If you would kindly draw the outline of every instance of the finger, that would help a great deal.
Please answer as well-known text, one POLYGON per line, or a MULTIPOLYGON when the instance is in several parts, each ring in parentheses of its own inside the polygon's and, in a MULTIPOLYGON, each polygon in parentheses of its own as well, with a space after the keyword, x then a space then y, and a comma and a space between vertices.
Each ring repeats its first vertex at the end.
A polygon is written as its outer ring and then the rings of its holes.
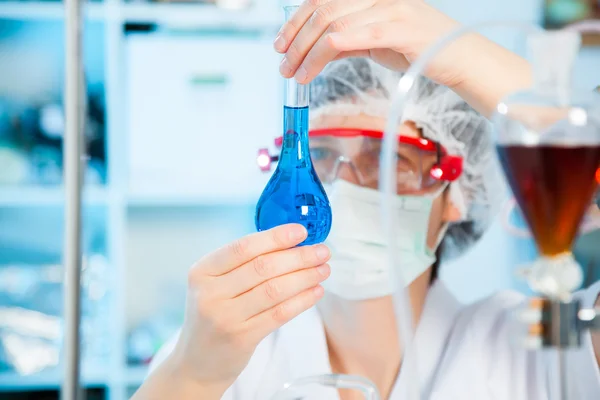
POLYGON ((400 50, 402 38, 401 26, 396 22, 378 22, 368 24, 342 32, 335 32, 328 35, 332 46, 339 52, 392 48, 400 50))
POLYGON ((271 229, 246 236, 231 243, 202 258, 193 268, 204 274, 212 276, 219 276, 227 273, 261 255, 280 250, 288 249, 297 245, 306 239, 307 235, 306 228, 298 224, 286 224, 271 229))
POLYGON ((376 48, 373 46, 367 46, 356 48, 344 49, 340 49, 332 39, 338 34, 342 34, 359 30, 365 25, 380 24, 389 19, 389 12, 387 8, 379 7, 347 15, 335 21, 330 27, 325 34, 320 37, 305 57, 298 69, 295 75, 295 79, 300 83, 308 83, 322 71, 328 63, 336 59, 339 54, 351 52, 368 53, 371 48, 376 48))
POLYGON ((312 307, 323 297, 324 291, 320 285, 309 289, 301 293, 254 317, 247 321, 246 329, 250 337, 256 344, 265 337, 291 320, 312 307))
POLYGON ((313 246, 303 246, 262 255, 260 255, 249 262, 232 271, 228 274, 220 276, 213 285, 218 285, 223 288, 224 292, 219 294, 224 298, 234 298, 258 286, 271 279, 297 271, 314 267, 321 265, 327 262, 331 256, 329 248, 321 243, 313 246))
POLYGON ((338 54, 334 57, 333 61, 340 60, 346 58, 354 58, 369 57, 370 54, 368 50, 357 50, 359 51, 355 51, 343 52, 338 54))
POLYGON ((404 55, 393 50, 389 49, 375 49, 371 50, 361 50, 339 53, 334 59, 334 61, 346 58, 369 58, 386 68, 395 71, 406 72, 411 65, 404 55))
POLYGON ((404 55, 393 50, 389 49, 374 49, 370 50, 361 50, 339 53, 334 59, 333 61, 351 57, 358 57, 369 58, 386 68, 395 71, 399 71, 403 72, 407 71, 411 64, 408 61, 404 55))
POLYGON ((325 32, 332 31, 337 31, 345 29, 347 23, 345 16, 353 14, 364 14, 375 4, 375 0, 333 0, 325 4, 315 10, 309 19, 302 27, 288 47, 283 60, 280 66, 280 72, 285 78, 290 78, 294 75, 306 56, 314 45, 325 32))
POLYGON ((233 300, 239 305, 241 312, 241 317, 248 320, 266 310, 270 309, 308 289, 315 287, 329 277, 330 273, 330 269, 329 265, 325 264, 320 266, 284 275, 267 281, 233 300))
POLYGON ((332 0, 306 0, 300 5, 292 16, 284 23, 276 37, 274 44, 275 50, 280 53, 285 53, 292 42, 300 30, 306 23, 318 7, 319 7, 327 3, 332 0))

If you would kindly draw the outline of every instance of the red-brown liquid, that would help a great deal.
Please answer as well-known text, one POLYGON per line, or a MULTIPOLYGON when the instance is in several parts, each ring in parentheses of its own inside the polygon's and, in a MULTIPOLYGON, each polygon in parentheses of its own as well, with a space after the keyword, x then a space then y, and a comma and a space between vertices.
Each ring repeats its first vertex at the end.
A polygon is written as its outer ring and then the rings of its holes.
POLYGON ((535 239, 540 253, 546 256, 554 256, 571 250, 580 223, 600 182, 596 179, 600 176, 600 144, 595 146, 563 147, 549 145, 532 147, 516 145, 498 147, 499 156, 516 200, 519 205, 535 239))

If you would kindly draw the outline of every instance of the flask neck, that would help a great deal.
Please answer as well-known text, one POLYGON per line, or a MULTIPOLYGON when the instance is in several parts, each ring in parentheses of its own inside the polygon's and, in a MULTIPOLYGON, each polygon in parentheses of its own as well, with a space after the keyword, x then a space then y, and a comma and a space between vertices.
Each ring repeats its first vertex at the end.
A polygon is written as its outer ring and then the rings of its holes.
POLYGON ((284 106, 284 129, 283 140, 279 164, 286 166, 293 165, 297 167, 308 167, 312 165, 309 148, 308 125, 309 114, 308 113, 308 107, 292 107, 284 106))
POLYGON ((569 105, 570 101, 573 68, 578 54, 581 41, 580 35, 574 32, 562 31, 553 31, 549 32, 543 32, 531 35, 528 39, 529 51, 532 57, 534 88, 536 92, 544 96, 554 98, 560 106, 565 106, 569 105))
POLYGON ((284 106, 289 107, 309 107, 309 85, 305 85, 299 84, 296 80, 292 78, 293 79, 285 79, 284 86, 284 106))
POLYGON ((542 68, 534 68, 533 88, 535 92, 546 97, 555 98, 560 106, 569 106, 572 89, 572 81, 570 73, 562 70, 558 70, 551 68, 542 68))

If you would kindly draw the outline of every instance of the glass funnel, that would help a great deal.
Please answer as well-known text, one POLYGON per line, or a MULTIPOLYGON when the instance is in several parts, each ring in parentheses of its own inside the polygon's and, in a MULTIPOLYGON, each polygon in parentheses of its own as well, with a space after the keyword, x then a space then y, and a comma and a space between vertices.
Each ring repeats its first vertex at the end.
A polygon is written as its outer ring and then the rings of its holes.
POLYGON ((511 189, 536 244, 540 257, 528 271, 528 281, 532 290, 552 298, 565 299, 582 284, 583 272, 572 255, 571 250, 584 216, 590 205, 600 182, 600 96, 594 92, 573 90, 571 83, 571 71, 581 42, 578 33, 561 31, 530 35, 529 46, 532 58, 534 85, 530 90, 512 94, 499 103, 496 114, 493 118, 496 134, 498 155, 511 189))

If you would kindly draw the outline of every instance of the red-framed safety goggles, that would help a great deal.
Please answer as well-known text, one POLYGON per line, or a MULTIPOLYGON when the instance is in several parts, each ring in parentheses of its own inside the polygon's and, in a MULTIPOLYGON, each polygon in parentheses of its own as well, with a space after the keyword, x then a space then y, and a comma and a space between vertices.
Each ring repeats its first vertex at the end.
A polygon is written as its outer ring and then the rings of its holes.
MULTIPOLYGON (((379 185, 380 158, 382 147, 383 131, 341 128, 332 129, 318 129, 309 131, 309 144, 311 160, 318 175, 323 183, 328 184, 340 178, 367 187, 377 189, 379 185)), ((403 135, 399 135, 396 150, 397 192, 401 194, 421 193, 433 191, 447 183, 457 180, 462 173, 463 159, 458 156, 449 155, 444 147, 438 143, 427 139, 403 135)), ((270 171, 272 163, 278 161, 278 156, 271 156, 267 149, 260 149, 258 155, 258 164, 262 171, 270 171)), ((281 148, 284 137, 277 137, 274 146, 281 148)))

